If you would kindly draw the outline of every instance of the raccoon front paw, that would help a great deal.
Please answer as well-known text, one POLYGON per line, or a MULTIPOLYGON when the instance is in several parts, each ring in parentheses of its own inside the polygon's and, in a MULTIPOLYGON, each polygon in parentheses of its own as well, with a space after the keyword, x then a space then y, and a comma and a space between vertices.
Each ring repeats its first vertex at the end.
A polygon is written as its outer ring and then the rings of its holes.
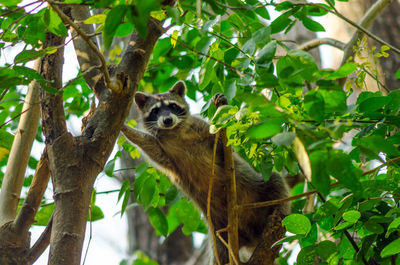
POLYGON ((212 98, 212 103, 218 108, 220 106, 229 104, 228 103, 228 101, 225 95, 221 93, 219 93, 215 94, 212 98))

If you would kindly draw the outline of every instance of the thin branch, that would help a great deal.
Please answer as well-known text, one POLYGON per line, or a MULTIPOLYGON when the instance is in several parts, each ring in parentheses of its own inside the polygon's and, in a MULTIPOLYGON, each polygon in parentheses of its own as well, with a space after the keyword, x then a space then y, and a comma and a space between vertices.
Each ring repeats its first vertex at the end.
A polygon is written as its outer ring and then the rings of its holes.
POLYGON ((14 222, 16 230, 20 233, 24 233, 28 231, 30 227, 34 222, 34 218, 38 210, 48 183, 50 176, 48 165, 48 161, 46 151, 44 151, 39 162, 31 184, 30 188, 22 206, 14 222))
POLYGON ((200 55, 213 60, 220 64, 221 64, 235 72, 240 76, 241 76, 244 74, 249 74, 247 73, 243 73, 238 69, 218 59, 214 57, 201 52, 196 50, 185 43, 176 38, 175 38, 170 35, 166 33, 165 33, 167 36, 178 43, 192 52, 198 55, 200 55))
POLYGON ((233 260, 233 263, 231 260, 229 264, 238 264, 241 265, 241 264, 238 259, 239 258, 235 256, 230 243, 227 243, 224 239, 221 234, 223 232, 227 232, 229 233, 227 228, 224 228, 217 231, 216 230, 216 234, 219 239, 224 245, 227 248, 229 253, 233 260))
POLYGON ((53 222, 53 215, 52 215, 45 229, 39 238, 28 252, 25 261, 25 265, 30 265, 34 263, 41 255, 45 250, 49 244, 50 242, 51 233, 53 222))
MULTIPOLYGON (((314 194, 318 192, 317 190, 311 190, 311 191, 282 199, 255 203, 243 204, 238 206, 240 211, 245 209, 258 208, 266 207, 286 203, 284 202, 289 202, 303 197, 307 197, 314 194)), ((386 166, 390 165, 396 162, 400 161, 400 157, 396 157, 370 170, 362 173, 362 176, 365 176, 374 173, 378 171, 382 168, 386 166)), ((329 186, 334 187, 340 185, 340 183, 339 182, 335 182, 329 186)))
POLYGON ((20 7, 18 7, 15 9, 9 11, 5 13, 0 14, 3 18, 4 17, 10 14, 14 13, 19 10, 23 9, 29 6, 42 2, 43 1, 35 1, 33 2, 32 2, 20 7))
POLYGON ((228 218, 228 241, 231 248, 230 255, 230 263, 238 264, 239 241, 238 238, 238 227, 239 223, 237 199, 236 181, 232 147, 227 145, 228 140, 226 134, 226 129, 224 128, 220 131, 224 150, 224 175, 228 178, 229 184, 227 192, 227 198, 228 206, 227 204, 228 218))
POLYGON ((221 262, 220 262, 216 244, 215 231, 212 220, 211 215, 211 201, 212 191, 215 175, 215 165, 216 151, 218 143, 219 135, 219 131, 215 136, 214 144, 213 149, 212 166, 211 175, 209 183, 207 201, 207 218, 209 226, 209 229, 213 239, 213 247, 215 258, 217 262, 218 265, 221 265, 221 262))
POLYGON ((99 50, 97 46, 85 32, 81 30, 79 26, 77 25, 66 15, 51 1, 47 1, 49 4, 53 9, 59 16, 63 21, 64 23, 69 25, 86 41, 89 46, 96 54, 99 58, 101 62, 101 69, 104 77, 105 83, 108 88, 111 88, 111 82, 105 59, 104 57, 99 50))
POLYGON ((346 44, 342 42, 335 39, 329 38, 317 38, 319 39, 314 39, 309 41, 305 43, 300 45, 297 49, 301 50, 308 51, 321 45, 329 45, 343 51, 346 46, 346 44))

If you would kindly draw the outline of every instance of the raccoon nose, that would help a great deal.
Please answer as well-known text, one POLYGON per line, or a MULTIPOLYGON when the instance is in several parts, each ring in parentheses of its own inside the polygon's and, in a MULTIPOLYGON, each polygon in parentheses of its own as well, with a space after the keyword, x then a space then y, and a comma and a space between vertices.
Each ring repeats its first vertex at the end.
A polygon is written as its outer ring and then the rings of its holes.
POLYGON ((173 121, 172 117, 165 117, 163 120, 164 125, 169 126, 171 126, 173 122, 173 121))

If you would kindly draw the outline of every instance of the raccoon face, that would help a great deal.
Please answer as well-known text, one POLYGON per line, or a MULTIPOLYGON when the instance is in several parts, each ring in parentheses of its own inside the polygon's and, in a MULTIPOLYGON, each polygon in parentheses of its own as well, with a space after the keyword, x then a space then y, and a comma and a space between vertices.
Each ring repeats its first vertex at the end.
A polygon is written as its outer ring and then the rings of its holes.
POLYGON ((171 130, 181 123, 188 115, 188 105, 184 99, 186 89, 185 85, 181 80, 171 88, 169 92, 161 94, 153 95, 141 92, 137 92, 135 95, 135 101, 142 113, 142 116, 145 128, 149 131, 155 133, 160 130, 171 130))

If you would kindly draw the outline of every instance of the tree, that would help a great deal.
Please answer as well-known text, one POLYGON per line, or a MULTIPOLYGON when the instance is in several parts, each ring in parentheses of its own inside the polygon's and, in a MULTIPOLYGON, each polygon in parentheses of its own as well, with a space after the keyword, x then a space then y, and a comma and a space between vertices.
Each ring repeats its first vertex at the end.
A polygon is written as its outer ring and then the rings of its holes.
MULTIPOLYGON (((278 262, 286 265, 296 243, 302 248, 296 258, 298 264, 396 264, 400 262, 399 215, 400 169, 399 128, 400 92, 390 87, 388 92, 378 81, 374 89, 364 86, 365 77, 369 75, 376 79, 380 73, 376 65, 365 58, 361 52, 365 50, 375 58, 387 57, 387 49, 393 54, 386 61, 400 53, 399 49, 376 36, 367 29, 391 1, 380 0, 370 7, 361 21, 357 23, 342 15, 336 8, 333 0, 320 3, 228 0, 224 1, 125 1, 67 0, 63 2, 39 1, 21 5, 19 0, 8 0, 1 3, 1 55, 13 48, 18 50, 13 62, 0 67, 0 100, 0 177, 2 181, 0 200, 0 264, 32 264, 50 244, 49 264, 80 264, 82 244, 89 213, 92 221, 101 218, 101 211, 95 204, 96 193, 92 185, 100 172, 116 177, 122 150, 134 158, 139 157, 139 151, 118 134, 127 117, 135 91, 166 92, 177 80, 185 80, 188 90, 187 97, 196 100, 200 94, 205 103, 201 114, 211 119, 213 134, 220 130, 225 134, 228 145, 232 146, 268 179, 273 169, 288 178, 300 174, 305 176, 305 182, 294 184, 290 198, 247 205, 231 206, 240 210, 246 207, 264 207, 292 200, 292 213, 281 222, 291 234, 278 243, 284 243, 278 262), (277 39, 274 34, 281 33, 286 36, 296 23, 313 32, 324 31, 324 27, 313 18, 332 14, 347 22, 356 30, 348 44, 329 38, 311 40, 294 47, 287 45, 287 40, 277 39), (309 52, 323 43, 345 51, 339 69, 321 69, 309 52), (72 39, 81 71, 75 79, 62 83, 63 49, 72 39), (37 218, 48 224, 41 238, 31 246, 29 231, 37 218), (66 122, 72 115, 82 118, 82 135, 74 136, 68 131, 66 122), (39 162, 30 156, 33 140, 44 142, 46 146, 39 162), (212 95, 223 91, 230 104, 217 109, 211 102, 212 95), (51 175, 55 201, 43 197, 51 175), (381 44, 380 49, 368 47, 365 35, 381 44), (354 104, 347 101, 356 89, 361 91, 354 104), (130 36, 128 43, 123 48, 115 39, 130 36), (33 178, 24 175, 27 167, 36 170, 33 178), (20 201, 21 189, 25 185, 30 190, 20 201), (106 62, 101 50, 107 48, 110 62, 106 62), (116 142, 120 151, 109 159, 116 142), (271 20, 270 9, 278 11, 278 16, 271 20), (96 40, 102 38, 100 51, 96 40), (283 49, 283 54, 276 53, 278 47, 283 49), (35 59, 35 67, 28 64, 35 59), (42 122, 38 128, 39 115, 42 122)), ((189 235, 196 231, 206 233, 206 222, 190 200, 182 196, 170 182, 147 163, 139 163, 123 181, 118 195, 122 202, 121 215, 135 202, 142 206, 157 234, 171 240, 169 236, 177 230, 189 235)), ((152 253, 136 252, 134 264, 156 264, 146 256, 152 253)), ((398 69, 392 69, 385 77, 399 78, 398 69)), ((159 264, 169 264, 169 259, 159 259, 159 264)), ((194 264, 195 254, 187 263, 194 264)))

